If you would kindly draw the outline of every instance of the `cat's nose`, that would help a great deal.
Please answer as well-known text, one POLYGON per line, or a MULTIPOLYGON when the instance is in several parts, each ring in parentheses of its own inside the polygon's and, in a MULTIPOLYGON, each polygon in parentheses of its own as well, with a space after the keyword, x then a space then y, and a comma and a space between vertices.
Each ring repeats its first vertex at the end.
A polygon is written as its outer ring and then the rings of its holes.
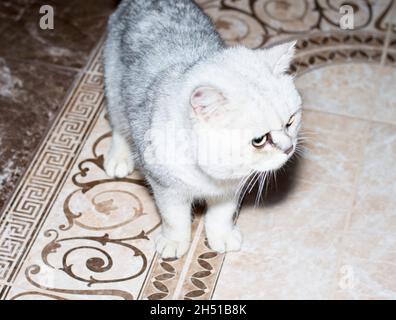
POLYGON ((289 155, 293 150, 293 145, 291 146, 286 150, 284 152, 287 154, 285 155, 289 155))

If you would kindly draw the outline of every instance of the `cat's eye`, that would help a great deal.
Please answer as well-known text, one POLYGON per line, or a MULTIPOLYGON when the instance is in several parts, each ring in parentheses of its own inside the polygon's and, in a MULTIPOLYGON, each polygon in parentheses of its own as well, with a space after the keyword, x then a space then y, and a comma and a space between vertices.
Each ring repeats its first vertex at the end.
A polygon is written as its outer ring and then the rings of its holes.
POLYGON ((288 128, 294 123, 296 117, 295 116, 294 114, 292 117, 291 115, 291 117, 286 125, 287 129, 288 128))
POLYGON ((267 141, 267 135, 263 135, 263 136, 256 138, 255 137, 252 141, 252 145, 256 148, 259 149, 264 147, 264 146, 267 141))

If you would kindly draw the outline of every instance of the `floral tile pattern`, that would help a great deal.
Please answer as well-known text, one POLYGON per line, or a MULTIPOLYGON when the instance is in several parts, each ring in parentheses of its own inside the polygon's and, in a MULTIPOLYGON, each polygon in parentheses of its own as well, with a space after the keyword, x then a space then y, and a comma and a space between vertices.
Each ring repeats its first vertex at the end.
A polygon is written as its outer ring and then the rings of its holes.
POLYGON ((296 72, 296 82, 304 98, 304 130, 307 140, 303 157, 290 164, 266 193, 262 204, 254 207, 255 193, 248 195, 237 223, 245 236, 242 251, 224 255, 210 251, 204 235, 202 214, 205 208, 198 208, 194 216, 192 245, 188 253, 180 260, 163 260, 155 253, 153 239, 159 230, 160 219, 149 190, 137 171, 123 180, 112 180, 103 171, 103 155, 108 148, 111 134, 106 115, 103 91, 103 73, 100 47, 80 76, 59 114, 0 218, 0 299, 286 299, 360 299, 396 299, 396 272, 394 265, 396 247, 395 200, 396 112, 394 90, 396 79, 393 20, 395 1, 351 1, 357 14, 355 31, 343 31, 338 26, 338 11, 341 1, 197 0, 214 20, 221 34, 230 45, 241 44, 257 48, 294 38, 298 39, 298 50, 291 72, 296 72))

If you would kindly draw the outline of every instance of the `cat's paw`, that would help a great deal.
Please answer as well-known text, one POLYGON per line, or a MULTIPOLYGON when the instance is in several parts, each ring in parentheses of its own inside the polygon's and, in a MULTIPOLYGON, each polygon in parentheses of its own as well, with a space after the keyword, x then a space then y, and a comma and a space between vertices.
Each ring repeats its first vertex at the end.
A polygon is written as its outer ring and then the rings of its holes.
POLYGON ((208 242, 211 249, 220 253, 228 252, 233 251, 239 251, 241 247, 242 243, 242 234, 237 228, 233 228, 232 230, 227 233, 215 233, 207 234, 208 242))
POLYGON ((108 153, 104 163, 104 168, 108 176, 112 178, 123 178, 127 176, 134 171, 134 162, 131 155, 130 155, 128 150, 115 150, 112 148, 108 153))
POLYGON ((183 256, 188 250, 190 245, 190 241, 188 239, 184 240, 173 240, 166 237, 161 233, 157 238, 156 241, 156 248, 157 252, 161 255, 161 257, 165 259, 168 258, 179 258, 183 256))

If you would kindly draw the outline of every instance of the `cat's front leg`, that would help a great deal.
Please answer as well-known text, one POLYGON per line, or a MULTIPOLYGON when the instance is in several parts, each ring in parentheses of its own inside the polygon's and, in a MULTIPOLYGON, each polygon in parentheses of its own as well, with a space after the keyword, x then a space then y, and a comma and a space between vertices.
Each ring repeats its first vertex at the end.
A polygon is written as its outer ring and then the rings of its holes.
POLYGON ((131 148, 126 138, 121 134, 118 131, 114 130, 112 135, 112 139, 111 146, 105 158, 104 167, 107 175, 113 178, 123 178, 134 171, 134 162, 132 153, 131 148))
POLYGON ((162 258, 179 258, 185 254, 189 248, 191 236, 191 201, 185 197, 169 189, 157 187, 153 188, 156 201, 158 207, 162 218, 161 232, 156 240, 156 249, 162 258))
POLYGON ((205 227, 209 245, 214 250, 221 253, 229 251, 239 251, 242 243, 242 236, 240 232, 234 224, 234 215, 237 210, 237 205, 236 201, 229 199, 216 199, 207 199, 208 206, 208 210, 205 217, 205 227))

